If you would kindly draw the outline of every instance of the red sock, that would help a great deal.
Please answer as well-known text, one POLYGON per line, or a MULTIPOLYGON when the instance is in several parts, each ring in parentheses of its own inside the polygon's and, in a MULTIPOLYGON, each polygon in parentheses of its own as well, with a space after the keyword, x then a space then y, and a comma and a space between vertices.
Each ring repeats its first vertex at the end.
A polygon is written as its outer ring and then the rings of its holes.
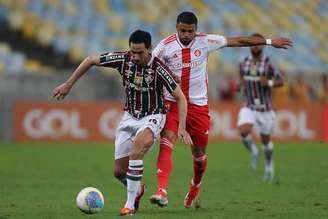
POLYGON ((166 138, 162 138, 160 142, 160 149, 157 162, 157 172, 158 186, 158 190, 161 189, 166 189, 168 185, 169 178, 171 174, 172 166, 172 156, 171 156, 173 148, 173 144, 166 138))
POLYGON ((205 154, 197 157, 193 156, 193 162, 194 172, 193 181, 194 185, 199 185, 201 182, 207 166, 207 155, 205 154))

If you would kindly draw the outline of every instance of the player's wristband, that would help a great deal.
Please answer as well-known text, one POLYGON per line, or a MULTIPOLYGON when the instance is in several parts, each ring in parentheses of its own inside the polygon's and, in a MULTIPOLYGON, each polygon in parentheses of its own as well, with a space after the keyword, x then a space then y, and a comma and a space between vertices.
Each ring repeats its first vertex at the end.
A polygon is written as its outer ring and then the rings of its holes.
POLYGON ((268 85, 269 87, 273 87, 274 85, 274 81, 272 80, 268 80, 268 85))
POLYGON ((266 39, 266 45, 272 45, 272 40, 270 39, 266 39))

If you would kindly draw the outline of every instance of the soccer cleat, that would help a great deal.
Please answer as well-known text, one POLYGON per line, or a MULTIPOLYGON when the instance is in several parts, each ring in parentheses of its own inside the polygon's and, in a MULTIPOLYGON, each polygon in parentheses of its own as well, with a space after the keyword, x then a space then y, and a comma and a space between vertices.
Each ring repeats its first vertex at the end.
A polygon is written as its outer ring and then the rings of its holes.
POLYGON ((123 216, 131 216, 135 214, 135 210, 134 209, 126 208, 121 208, 120 211, 120 215, 123 216))
POLYGON ((200 207, 198 199, 199 191, 200 191, 200 187, 199 185, 197 186, 191 184, 189 190, 189 191, 186 195, 186 196, 184 200, 184 204, 185 208, 189 208, 193 207, 198 208, 200 207))
POLYGON ((159 189, 155 194, 150 197, 150 201, 152 204, 156 204, 160 207, 164 207, 168 205, 168 202, 167 193, 165 189, 159 189))
POLYGON ((138 211, 139 206, 140 202, 141 199, 144 194, 144 193, 146 189, 146 187, 143 183, 142 185, 141 183, 140 188, 135 199, 134 205, 135 211, 138 211))

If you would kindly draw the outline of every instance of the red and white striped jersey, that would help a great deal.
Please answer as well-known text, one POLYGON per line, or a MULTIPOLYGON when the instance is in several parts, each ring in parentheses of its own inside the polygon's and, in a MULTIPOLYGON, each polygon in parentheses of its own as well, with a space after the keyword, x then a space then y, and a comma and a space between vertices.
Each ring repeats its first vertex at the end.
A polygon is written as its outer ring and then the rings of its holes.
MULTIPOLYGON (((210 52, 214 51, 226 46, 227 42, 226 38, 220 35, 201 33, 197 33, 192 42, 187 46, 183 45, 179 40, 177 33, 169 36, 160 42, 154 50, 153 54, 163 60, 164 62, 180 80, 180 85, 183 92, 187 99, 188 103, 190 103, 202 106, 208 104, 208 75, 207 68, 208 56, 210 52)), ((173 97, 167 92, 165 94, 165 99, 175 101, 173 97)))

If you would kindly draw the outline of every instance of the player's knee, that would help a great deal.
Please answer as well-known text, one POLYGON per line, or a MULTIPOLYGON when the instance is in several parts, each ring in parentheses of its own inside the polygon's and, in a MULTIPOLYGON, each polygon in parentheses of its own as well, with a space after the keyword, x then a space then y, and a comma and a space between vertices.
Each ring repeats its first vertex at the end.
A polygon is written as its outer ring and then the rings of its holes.
POLYGON ((246 138, 247 137, 249 133, 247 132, 240 132, 240 136, 243 138, 246 138))
POLYGON ((144 139, 146 140, 139 139, 141 140, 136 141, 134 147, 131 152, 130 155, 130 159, 136 160, 139 159, 143 159, 144 156, 149 149, 153 143, 153 141, 148 140, 144 139))
POLYGON ((178 137, 177 136, 174 132, 166 130, 164 130, 161 134, 161 138, 165 138, 171 142, 173 144, 175 144, 177 140, 178 137))
POLYGON ((248 124, 245 124, 240 126, 239 125, 238 129, 241 136, 242 137, 244 138, 248 136, 252 129, 252 125, 248 124))
POLYGON ((267 145, 268 145, 271 139, 270 136, 263 136, 262 134, 261 138, 262 144, 267 145))
POLYGON ((201 147, 193 146, 192 149, 192 154, 194 158, 202 157, 206 155, 206 149, 205 147, 201 147))

